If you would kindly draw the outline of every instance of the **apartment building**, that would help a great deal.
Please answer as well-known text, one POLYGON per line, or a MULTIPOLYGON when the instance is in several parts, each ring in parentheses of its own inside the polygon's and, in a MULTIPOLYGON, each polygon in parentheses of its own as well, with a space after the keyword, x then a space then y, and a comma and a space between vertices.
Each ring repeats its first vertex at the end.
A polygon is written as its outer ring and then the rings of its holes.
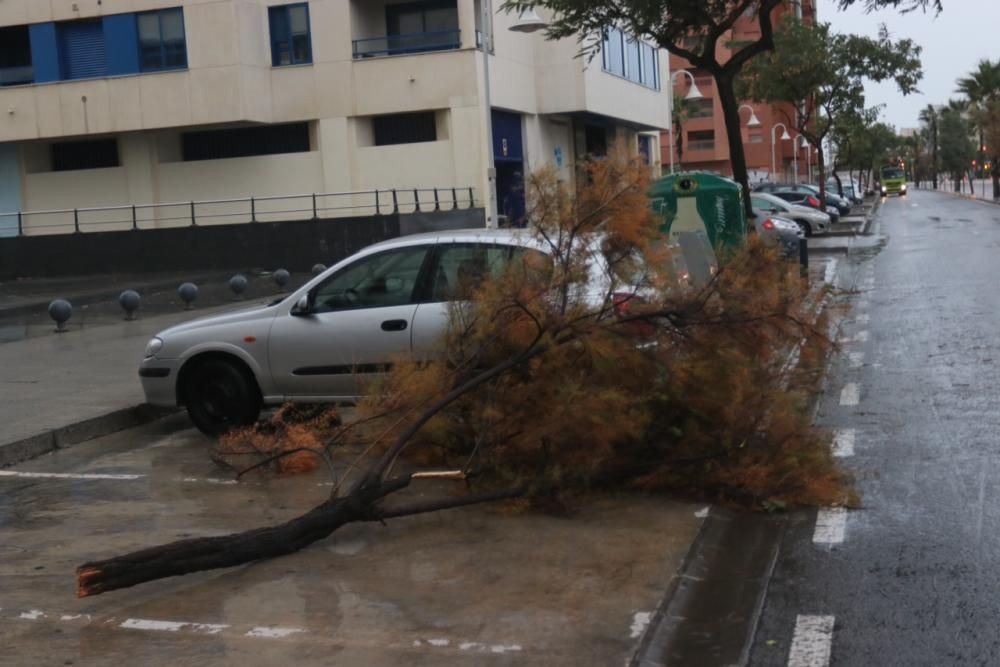
MULTIPOLYGON (((709 73, 691 65, 687 60, 670 54, 670 64, 674 77, 675 100, 684 97, 690 89, 692 76, 702 98, 688 102, 692 108, 680 128, 680 137, 673 137, 673 163, 685 169, 711 171, 732 177, 728 137, 715 83, 709 73), (677 74, 682 70, 689 72, 691 76, 677 74)), ((797 170, 801 180, 806 178, 809 160, 815 161, 815 154, 802 147, 794 129, 795 107, 790 104, 769 105, 743 101, 740 112, 742 138, 751 183, 767 180, 792 181, 797 170), (790 138, 782 141, 786 127, 790 138)), ((725 62, 732 52, 727 45, 760 39, 760 27, 755 14, 740 17, 729 35, 719 40, 717 51, 720 62, 725 62)), ((774 26, 788 13, 795 12, 806 22, 816 20, 815 0, 796 0, 780 4, 772 13, 774 26)), ((671 139, 669 131, 660 136, 664 163, 670 162, 671 139)))
MULTIPOLYGON (((493 152, 499 213, 515 220, 523 208, 523 174, 553 163, 567 181, 574 179, 576 159, 623 139, 659 167, 659 132, 670 125, 666 91, 660 81, 669 80, 666 54, 616 31, 599 59, 579 59, 576 41, 547 42, 541 33, 527 34, 509 30, 518 19, 475 0, 314 0, 284 4, 257 0, 4 0, 0 4, 0 235, 16 234, 19 222, 12 212, 136 205, 149 213, 142 226, 171 225, 185 214, 162 204, 310 193, 362 192, 379 189, 464 188, 478 206, 487 208, 489 150, 493 152), (492 137, 488 137, 481 16, 494 17, 489 71, 492 137)), ((24 234, 53 232, 55 217, 36 213, 19 220, 24 234)), ((206 222, 245 222, 222 206, 206 222)))

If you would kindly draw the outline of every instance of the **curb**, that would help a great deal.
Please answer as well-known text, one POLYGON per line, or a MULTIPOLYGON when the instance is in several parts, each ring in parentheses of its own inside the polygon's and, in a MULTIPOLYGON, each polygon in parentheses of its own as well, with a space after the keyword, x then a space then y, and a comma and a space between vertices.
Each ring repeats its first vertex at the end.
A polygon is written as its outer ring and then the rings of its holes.
POLYGON ((944 194, 965 199, 972 201, 977 201, 989 204, 1000 206, 1000 200, 980 198, 969 194, 958 192, 952 192, 945 190, 935 190, 931 188, 915 188, 919 191, 944 194))
POLYGON ((67 295, 52 296, 43 300, 39 300, 8 306, 0 306, 0 317, 16 317, 35 314, 45 313, 50 302, 56 298, 63 298, 68 300, 76 307, 117 299, 120 293, 126 289, 136 289, 140 294, 175 289, 180 283, 188 280, 198 283, 213 282, 220 279, 220 274, 216 272, 195 275, 186 279, 155 282, 136 286, 123 285, 117 288, 102 289, 67 295))
POLYGON ((154 421, 174 412, 174 410, 157 408, 147 404, 140 404, 117 410, 104 415, 84 420, 22 439, 0 444, 0 468, 6 467, 61 449, 130 428, 154 421))

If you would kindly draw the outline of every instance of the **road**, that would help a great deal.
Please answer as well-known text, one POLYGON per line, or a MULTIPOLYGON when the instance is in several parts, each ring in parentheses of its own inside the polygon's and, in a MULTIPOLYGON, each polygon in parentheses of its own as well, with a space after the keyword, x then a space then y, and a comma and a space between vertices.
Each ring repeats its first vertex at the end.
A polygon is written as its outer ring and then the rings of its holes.
POLYGON ((885 245, 839 263, 839 286, 857 291, 841 332, 843 351, 836 357, 817 418, 836 433, 839 454, 856 475, 863 507, 849 512, 826 511, 795 514, 789 521, 753 644, 750 663, 755 666, 963 666, 1000 664, 1000 577, 1000 327, 1000 206, 932 192, 913 192, 909 197, 886 200, 876 229, 887 238, 885 245))

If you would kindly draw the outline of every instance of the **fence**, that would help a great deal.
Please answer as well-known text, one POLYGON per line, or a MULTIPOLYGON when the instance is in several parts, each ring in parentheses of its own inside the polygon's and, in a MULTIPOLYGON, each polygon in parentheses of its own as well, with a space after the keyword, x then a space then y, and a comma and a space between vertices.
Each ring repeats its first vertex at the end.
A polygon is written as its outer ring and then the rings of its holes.
POLYGON ((335 193, 319 193, 181 202, 0 213, 0 236, 30 236, 56 234, 153 229, 190 226, 285 221, 454 210, 475 208, 475 192, 473 187, 457 188, 414 188, 335 193))

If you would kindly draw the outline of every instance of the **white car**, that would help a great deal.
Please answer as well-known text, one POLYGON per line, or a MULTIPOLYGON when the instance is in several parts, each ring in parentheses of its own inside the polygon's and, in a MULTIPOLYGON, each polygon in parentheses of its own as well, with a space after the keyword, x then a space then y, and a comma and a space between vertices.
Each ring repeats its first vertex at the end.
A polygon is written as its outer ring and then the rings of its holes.
MULTIPOLYGON (((363 385, 385 369, 393 357, 408 353, 419 359, 431 356, 447 326, 449 297, 488 274, 501 275, 510 262, 527 252, 546 250, 532 234, 523 231, 478 229, 411 235, 372 245, 331 267, 287 297, 267 305, 199 319, 166 329, 150 340, 138 371, 148 403, 160 406, 186 406, 193 423, 206 434, 218 434, 240 425, 254 423, 264 405, 277 405, 288 401, 317 402, 351 401, 363 394, 363 385)), ((595 263, 585 298, 610 299, 607 277, 595 263)))
POLYGON ((751 197, 752 206, 766 212, 773 213, 793 221, 801 227, 806 236, 819 235, 825 234, 829 229, 831 222, 830 216, 826 213, 810 207, 792 204, 774 195, 763 192, 752 192, 751 197))

